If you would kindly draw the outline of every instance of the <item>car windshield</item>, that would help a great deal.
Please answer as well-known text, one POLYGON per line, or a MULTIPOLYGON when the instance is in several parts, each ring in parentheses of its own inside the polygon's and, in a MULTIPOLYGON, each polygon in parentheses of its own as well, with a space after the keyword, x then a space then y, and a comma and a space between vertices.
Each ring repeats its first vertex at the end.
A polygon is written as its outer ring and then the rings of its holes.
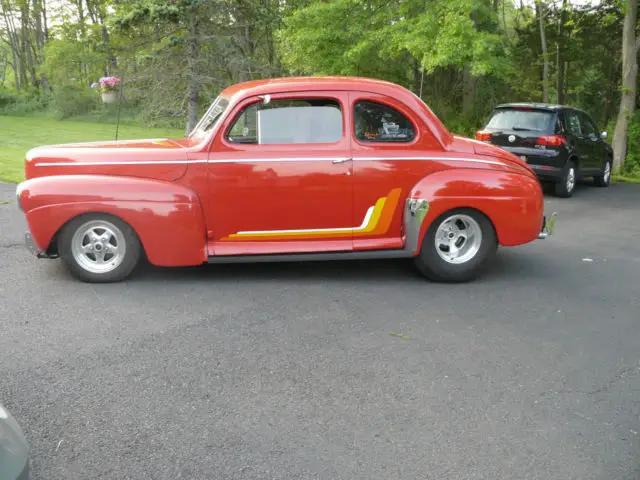
POLYGON ((486 127, 490 129, 511 130, 536 131, 545 131, 551 128, 554 116, 553 112, 534 110, 506 110, 497 110, 493 115, 486 127))
POLYGON ((192 132, 188 137, 194 140, 199 141, 203 140, 219 121, 229 104, 228 100, 224 97, 218 96, 200 120, 192 132))

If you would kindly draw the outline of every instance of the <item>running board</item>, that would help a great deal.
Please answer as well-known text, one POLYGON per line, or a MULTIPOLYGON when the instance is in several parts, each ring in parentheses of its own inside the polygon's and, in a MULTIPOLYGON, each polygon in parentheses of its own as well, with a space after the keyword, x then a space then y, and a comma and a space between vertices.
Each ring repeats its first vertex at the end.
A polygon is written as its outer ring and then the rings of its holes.
POLYGON ((347 260, 391 259, 410 258, 413 256, 410 251, 402 250, 370 250, 366 251, 352 251, 309 253, 275 254, 259 255, 240 255, 208 256, 208 263, 214 264, 233 263, 255 263, 278 262, 293 262, 324 261, 347 260))

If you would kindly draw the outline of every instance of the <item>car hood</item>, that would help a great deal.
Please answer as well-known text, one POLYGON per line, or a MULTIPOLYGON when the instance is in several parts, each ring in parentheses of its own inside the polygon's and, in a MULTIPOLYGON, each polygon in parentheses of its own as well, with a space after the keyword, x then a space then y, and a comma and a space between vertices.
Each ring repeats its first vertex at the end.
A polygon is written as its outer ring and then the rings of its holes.
POLYGON ((127 175, 169 181, 174 180, 182 176, 187 169, 189 139, 144 139, 137 140, 73 143, 36 147, 28 152, 25 159, 25 178, 29 179, 43 176, 77 174, 110 174, 127 175))
POLYGON ((493 161, 497 161, 511 167, 515 166, 523 170, 532 176, 537 178, 532 168, 524 161, 517 156, 499 147, 472 139, 459 136, 454 136, 454 140, 449 150, 464 153, 470 153, 490 157, 493 161))

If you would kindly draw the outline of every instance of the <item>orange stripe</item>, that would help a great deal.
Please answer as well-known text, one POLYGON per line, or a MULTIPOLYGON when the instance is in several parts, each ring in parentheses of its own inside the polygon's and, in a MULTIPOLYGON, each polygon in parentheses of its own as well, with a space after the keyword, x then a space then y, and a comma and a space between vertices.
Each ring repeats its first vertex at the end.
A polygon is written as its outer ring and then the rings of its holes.
POLYGON ((384 211, 376 227, 370 232, 354 232, 354 237, 359 237, 368 235, 371 236, 386 234, 393 219, 402 189, 400 188, 394 188, 388 195, 384 211))

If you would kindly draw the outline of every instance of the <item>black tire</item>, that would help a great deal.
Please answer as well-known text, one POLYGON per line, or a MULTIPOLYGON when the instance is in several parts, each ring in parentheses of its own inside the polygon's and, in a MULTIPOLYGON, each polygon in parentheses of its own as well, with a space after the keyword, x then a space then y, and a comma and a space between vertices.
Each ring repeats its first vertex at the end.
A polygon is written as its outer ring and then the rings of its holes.
POLYGON ((610 185, 612 164, 612 160, 609 158, 607 158, 603 167, 603 171, 600 175, 594 176, 594 183, 596 186, 605 188, 610 185))
POLYGON ((476 210, 468 208, 460 208, 448 211, 439 216, 429 227, 422 242, 420 253, 414 258, 414 262, 419 271, 430 280, 438 282, 459 283, 473 280, 478 277, 490 259, 496 253, 498 246, 497 237, 492 223, 486 216, 476 210), (464 215, 474 219, 481 232, 481 238, 480 245, 475 255, 462 263, 451 263, 443 258, 438 252, 439 248, 436 244, 436 234, 441 225, 455 215, 464 215))
POLYGON ((70 272, 76 279, 90 283, 104 283, 117 282, 123 280, 131 274, 139 262, 142 252, 142 248, 138 237, 134 230, 125 222, 119 218, 108 214, 94 213, 79 216, 70 221, 63 229, 59 237, 58 244, 60 255, 65 262, 70 272), (91 267, 91 255, 98 259, 92 251, 78 259, 74 253, 73 241, 77 242, 79 238, 81 242, 87 241, 86 246, 93 244, 91 248, 97 252, 100 248, 104 253, 110 248, 114 249, 121 248, 126 251, 118 259, 114 253, 110 258, 108 252, 103 254, 104 272, 96 271, 96 267, 91 267), (93 242, 88 238, 94 233, 98 233, 102 230, 106 236, 108 231, 114 234, 108 242, 101 241, 93 242), (88 229, 92 229, 92 234, 83 234, 88 229), (114 263, 107 265, 110 259, 114 259, 114 263), (121 247, 124 241, 124 248, 121 247), (107 249, 102 245, 107 245, 107 249), (118 265, 109 270, 114 265, 118 265))
POLYGON ((555 194, 557 197, 568 198, 572 196, 575 190, 577 182, 578 174, 578 170, 575 162, 571 160, 567 162, 563 171, 562 179, 557 183, 555 185, 555 194))

